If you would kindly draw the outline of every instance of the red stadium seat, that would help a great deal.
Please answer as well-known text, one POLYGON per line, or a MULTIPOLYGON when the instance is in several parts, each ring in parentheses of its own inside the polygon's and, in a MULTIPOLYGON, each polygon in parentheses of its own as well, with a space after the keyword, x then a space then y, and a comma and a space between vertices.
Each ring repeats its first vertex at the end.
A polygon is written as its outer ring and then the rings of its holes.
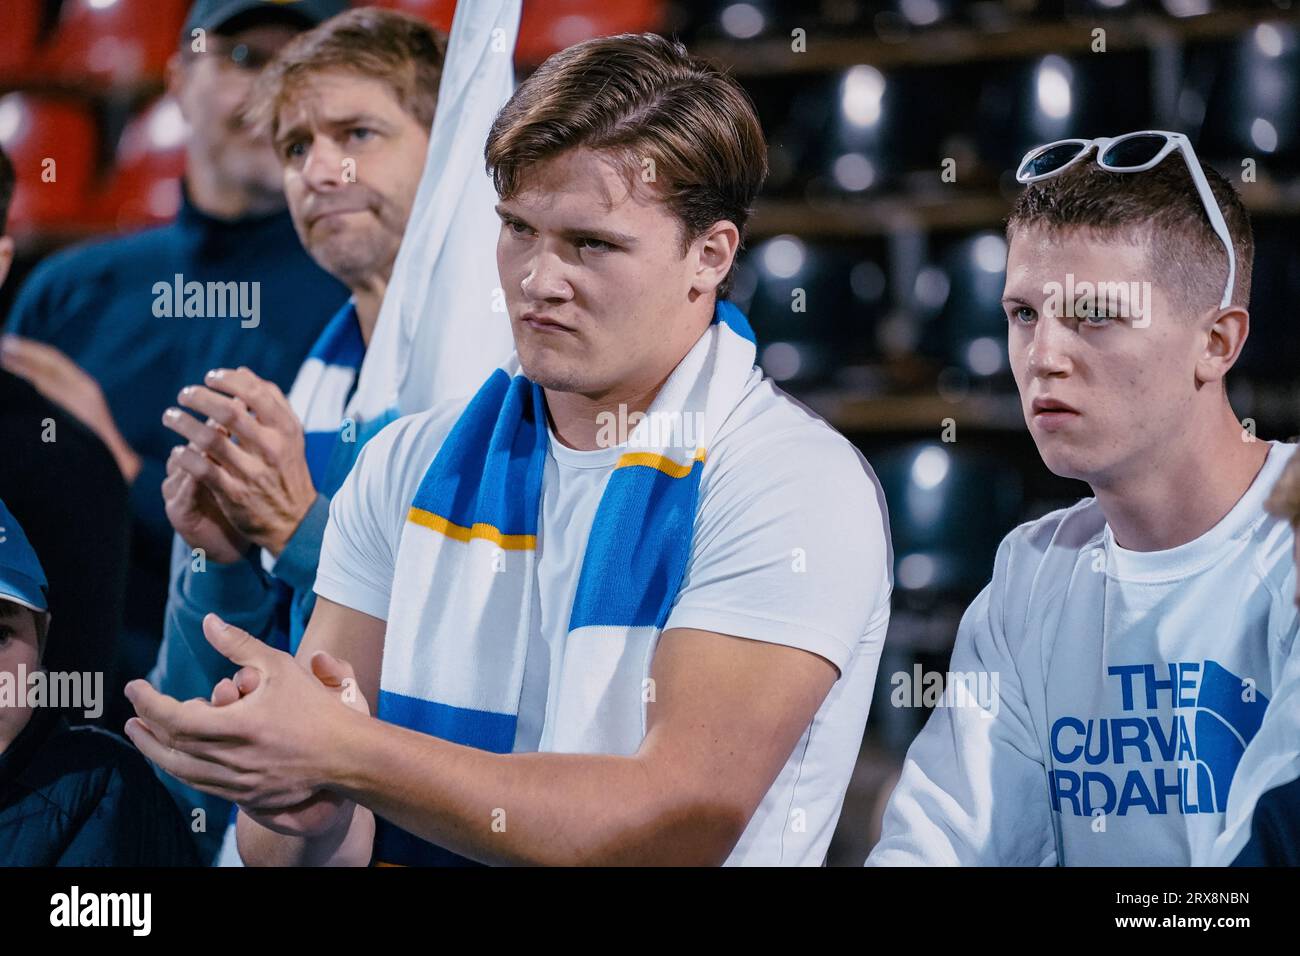
POLYGON ((119 230, 131 229, 170 221, 179 209, 181 190, 180 183, 184 170, 187 127, 175 100, 165 96, 156 100, 127 124, 118 143, 114 171, 109 184, 99 203, 99 215, 105 223, 119 230))
POLYGON ((372 0, 371 5, 407 13, 425 20, 445 32, 449 33, 456 4, 455 0, 372 0))
POLYGON ((4 0, 3 28, 0 32, 0 80, 6 82, 24 75, 35 52, 41 21, 41 0, 4 0))
POLYGON ((527 65, 540 63, 553 53, 586 39, 623 33, 654 31, 663 25, 662 4, 659 0, 621 0, 617 3, 610 3, 606 0, 547 0, 543 2, 525 0, 516 52, 516 60, 527 65))
MULTIPOLYGON (((586 39, 619 33, 653 31, 663 24, 662 0, 621 0, 617 4, 604 0, 525 0, 516 55, 517 61, 528 64, 539 63, 552 53, 586 39)), ((404 11, 420 17, 444 30, 449 30, 456 0, 374 0, 374 5, 404 11)))
POLYGON ((10 213, 11 231, 21 232, 77 225, 87 219, 89 190, 96 163, 98 137, 93 114, 78 102, 21 93, 12 93, 0 99, 0 143, 13 161, 17 178, 17 187, 10 213))
POLYGON ((168 59, 179 46, 180 34, 188 8, 187 0, 64 0, 59 20, 48 46, 37 58, 40 71, 55 78, 93 82, 131 83, 144 78, 160 77, 168 59))

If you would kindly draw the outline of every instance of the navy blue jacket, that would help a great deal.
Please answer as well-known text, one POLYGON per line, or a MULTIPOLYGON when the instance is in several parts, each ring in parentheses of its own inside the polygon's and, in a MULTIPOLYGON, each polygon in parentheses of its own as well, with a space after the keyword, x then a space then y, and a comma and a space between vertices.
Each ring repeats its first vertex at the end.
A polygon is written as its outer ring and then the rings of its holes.
POLYGON ((143 757, 121 738, 95 727, 71 727, 60 713, 48 708, 35 708, 27 725, 0 757, 0 866, 197 866, 196 848, 184 818, 143 757))

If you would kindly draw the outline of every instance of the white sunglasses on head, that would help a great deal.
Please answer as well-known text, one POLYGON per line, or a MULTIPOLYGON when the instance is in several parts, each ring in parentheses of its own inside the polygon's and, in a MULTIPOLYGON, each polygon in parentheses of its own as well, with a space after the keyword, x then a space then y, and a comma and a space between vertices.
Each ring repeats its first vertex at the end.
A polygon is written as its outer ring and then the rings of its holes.
POLYGON ((1108 172, 1121 173, 1141 172, 1154 168, 1175 150, 1181 154, 1191 175, 1211 225, 1226 249, 1228 261, 1228 273, 1220 308, 1229 308, 1235 280, 1235 258, 1231 238, 1225 221, 1188 138, 1181 133, 1157 130, 1145 130, 1117 136, 1092 139, 1064 139, 1033 148, 1024 156, 1017 170, 1016 179, 1023 184, 1033 183, 1057 175, 1087 155, 1095 146, 1097 165, 1108 172))

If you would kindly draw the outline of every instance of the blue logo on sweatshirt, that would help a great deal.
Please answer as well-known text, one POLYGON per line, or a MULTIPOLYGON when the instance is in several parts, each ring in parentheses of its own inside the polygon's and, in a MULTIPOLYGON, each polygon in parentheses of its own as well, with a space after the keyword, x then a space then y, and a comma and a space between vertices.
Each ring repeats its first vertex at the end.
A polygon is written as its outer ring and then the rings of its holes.
POLYGON ((1053 810, 1088 817, 1100 812, 1122 816, 1130 812, 1199 814, 1225 811, 1230 785, 1243 752, 1258 730, 1269 701, 1252 683, 1233 674, 1214 660, 1200 662, 1118 665, 1106 669, 1119 688, 1123 715, 1108 717, 1059 717, 1051 726, 1050 743, 1053 768, 1049 774, 1053 810))

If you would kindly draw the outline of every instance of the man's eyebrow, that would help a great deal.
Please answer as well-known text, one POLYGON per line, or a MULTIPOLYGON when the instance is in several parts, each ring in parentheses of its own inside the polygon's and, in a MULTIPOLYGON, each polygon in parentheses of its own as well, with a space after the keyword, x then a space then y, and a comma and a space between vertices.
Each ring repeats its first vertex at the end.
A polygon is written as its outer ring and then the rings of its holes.
POLYGON ((0 599, 0 619, 6 619, 16 616, 19 612, 19 604, 8 600, 0 599))
POLYGON ((388 122, 378 115, 364 111, 339 117, 327 117, 322 120, 322 125, 332 127, 366 125, 388 128, 388 122))
POLYGON ((299 123, 292 126, 278 128, 273 138, 274 143, 277 147, 292 140, 299 138, 306 130, 305 124, 299 123))
MULTIPOLYGON (((388 122, 377 115, 363 112, 340 117, 321 119, 321 125, 329 129, 345 128, 355 126, 372 126, 387 130, 389 126, 388 122)), ((280 129, 275 136, 275 144, 280 145, 306 134, 310 124, 300 122, 289 127, 280 129)))
MULTIPOLYGON (((589 228, 570 228, 559 231, 561 235, 568 239, 590 238, 616 245, 631 247, 640 241, 634 236, 598 227, 589 228)), ((498 203, 495 207, 498 216, 504 220, 518 221, 522 224, 531 226, 521 215, 508 209, 503 203, 498 203)))
POLYGON ((636 237, 615 231, 598 228, 577 228, 560 231, 567 238, 590 238, 616 245, 633 247, 638 241, 636 237))

